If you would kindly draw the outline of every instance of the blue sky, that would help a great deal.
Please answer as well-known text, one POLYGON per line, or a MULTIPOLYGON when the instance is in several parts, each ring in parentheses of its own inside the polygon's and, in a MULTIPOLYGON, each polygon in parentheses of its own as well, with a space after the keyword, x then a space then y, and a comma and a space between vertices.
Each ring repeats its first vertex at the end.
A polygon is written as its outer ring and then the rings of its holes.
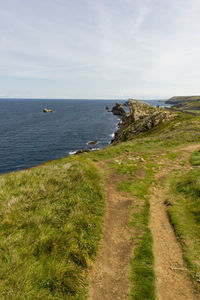
POLYGON ((194 0, 83 0, 0 0, 0 97, 95 98, 125 98, 132 97, 140 99, 163 98, 168 98, 175 95, 196 95, 200 93, 200 0, 194 0))

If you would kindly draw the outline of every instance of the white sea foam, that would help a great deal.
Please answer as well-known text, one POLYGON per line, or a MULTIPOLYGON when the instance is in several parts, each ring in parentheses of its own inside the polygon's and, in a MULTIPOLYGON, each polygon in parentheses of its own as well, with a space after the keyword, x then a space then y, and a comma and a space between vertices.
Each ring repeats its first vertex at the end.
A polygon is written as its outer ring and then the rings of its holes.
POLYGON ((110 137, 114 138, 115 134, 114 132, 108 136, 110 136, 110 137))
POLYGON ((69 154, 70 155, 74 155, 77 151, 78 150, 74 151, 70 151, 69 154))

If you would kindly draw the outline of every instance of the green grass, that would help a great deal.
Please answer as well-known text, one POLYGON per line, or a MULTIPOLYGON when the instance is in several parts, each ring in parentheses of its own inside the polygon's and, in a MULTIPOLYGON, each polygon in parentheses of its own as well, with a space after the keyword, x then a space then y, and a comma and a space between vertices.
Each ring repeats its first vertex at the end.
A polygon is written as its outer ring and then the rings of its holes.
POLYGON ((176 161, 181 155, 183 152, 181 151, 171 152, 173 151, 167 151, 166 155, 166 159, 167 158, 172 161, 176 161))
POLYGON ((140 300, 144 299, 149 300, 155 300, 155 288, 154 259, 152 248, 153 242, 152 234, 149 228, 149 189, 153 182, 155 182, 152 168, 152 164, 147 161, 146 164, 146 175, 144 179, 138 179, 133 181, 129 189, 132 195, 137 197, 138 201, 138 207, 136 207, 132 214, 132 221, 130 224, 132 228, 135 232, 135 240, 136 244, 131 262, 131 269, 132 267, 131 276, 131 289, 130 300, 140 300))
POLYGON ((175 110, 183 111, 184 112, 193 114, 200 115, 200 102, 199 98, 195 102, 195 97, 194 99, 190 99, 189 101, 177 103, 173 108, 175 110))
POLYGON ((101 236, 101 226, 105 200, 100 174, 91 162, 84 162, 77 159, 72 162, 68 158, 35 168, 6 175, 0 177, 1 192, 0 213, 0 262, 1 266, 0 279, 0 285, 1 299, 87 299, 87 270, 98 251, 98 242, 101 236))
POLYGON ((196 150, 198 151, 193 152, 191 156, 190 155, 190 160, 189 160, 191 164, 191 165, 196 166, 200 166, 200 150, 196 150))
MULTIPOLYGON (((199 265, 200 257, 200 169, 197 167, 184 174, 179 173, 172 176, 170 181, 171 185, 169 192, 170 202, 167 198, 168 211, 171 222, 175 230, 177 236, 181 243, 185 260, 187 264, 191 277, 198 291, 200 292, 200 263, 199 265)), ((199 152, 195 151, 190 157, 190 161, 192 165, 196 166, 198 160, 199 152)))
MULTIPOLYGON (((88 271, 98 251, 98 246, 102 231, 102 223, 105 205, 103 178, 94 163, 99 162, 107 163, 109 168, 114 168, 117 173, 126 176, 117 186, 123 192, 130 193, 136 200, 132 213, 130 225, 135 246, 131 263, 131 275, 130 279, 131 291, 130 296, 131 300, 155 300, 155 277, 153 268, 154 262, 152 247, 152 237, 149 227, 149 189, 154 181, 154 172, 160 167, 164 167, 163 158, 174 162, 180 155, 179 146, 200 142, 200 117, 178 114, 177 118, 171 122, 160 125, 136 137, 132 136, 129 141, 111 145, 103 150, 50 162, 34 168, 0 176, 0 261, 1 265, 0 278, 0 299, 50 299, 82 300, 87 299, 88 291, 88 282, 87 277, 88 271), (137 173, 140 169, 144 169, 144 177, 140 178, 137 173)), ((190 268, 194 280, 199 280, 199 268, 195 262, 199 257, 200 250, 199 210, 199 153, 197 150, 189 159, 194 168, 187 174, 179 174, 179 178, 172 178, 170 194, 167 202, 171 219, 177 234, 182 242, 185 257, 190 268)))
POLYGON ((130 166, 132 163, 135 169, 131 169, 131 175, 134 177, 129 177, 129 179, 123 180, 118 183, 118 188, 123 192, 130 193, 136 200, 131 212, 131 220, 129 225, 132 233, 132 237, 135 245, 131 262, 131 285, 130 300, 155 300, 155 286, 154 263, 154 258, 152 248, 153 241, 151 232, 149 229, 149 189, 152 183, 155 182, 153 174, 153 164, 147 160, 141 159, 141 156, 126 157, 126 159, 122 159, 119 165, 119 158, 116 163, 111 165, 116 169, 119 174, 126 174, 130 176, 130 166), (134 175, 134 171, 142 168, 145 168, 145 177, 141 179, 134 175), (131 161, 129 158, 135 159, 131 161))
MULTIPOLYGON (((131 279, 132 285, 130 299, 135 300, 141 300, 145 299, 147 300, 151 300, 155 299, 155 277, 153 268, 154 262, 154 258, 152 250, 152 241, 153 243, 152 236, 150 231, 147 227, 143 234, 141 234, 138 244, 135 248, 133 257, 131 263, 132 270, 131 279)), ((143 215, 145 220, 145 214, 147 218, 148 212, 143 215)))

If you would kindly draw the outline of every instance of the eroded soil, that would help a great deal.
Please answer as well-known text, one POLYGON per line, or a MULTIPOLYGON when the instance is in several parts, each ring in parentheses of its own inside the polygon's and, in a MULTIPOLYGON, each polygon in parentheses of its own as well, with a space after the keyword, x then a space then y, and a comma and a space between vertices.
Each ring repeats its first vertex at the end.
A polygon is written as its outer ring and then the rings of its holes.
MULTIPOLYGON (((90 281, 90 293, 89 300, 124 300, 128 299, 129 290, 130 264, 131 255, 133 254, 133 242, 131 239, 131 233, 127 223, 130 221, 130 208, 137 200, 130 197, 122 195, 116 186, 117 182, 124 179, 113 173, 109 174, 107 167, 103 164, 98 165, 104 173, 106 177, 105 181, 107 198, 107 211, 104 223, 104 232, 99 254, 95 263, 89 275, 90 281)), ((186 168, 190 165, 182 167, 180 163, 183 159, 188 159, 189 155, 200 146, 199 144, 176 150, 184 152, 175 163, 166 159, 165 164, 155 175, 158 185, 152 186, 151 190, 150 213, 150 228, 152 232, 154 240, 154 244, 153 248, 155 259, 155 268, 157 295, 157 300, 195 300, 200 299, 200 296, 196 294, 187 273, 186 265, 183 260, 181 248, 176 238, 172 227, 168 219, 166 207, 164 203, 166 192, 162 185, 163 180, 170 175, 171 171, 175 169, 186 168)), ((144 171, 138 171, 136 175, 141 178, 145 175, 144 171)))
MULTIPOLYGON (((153 250, 155 259, 155 269, 157 293, 157 300, 195 300, 200 299, 200 296, 195 293, 191 282, 187 274, 187 269, 182 256, 182 251, 179 243, 176 239, 175 234, 169 220, 164 202, 166 196, 166 192, 162 185, 163 180, 170 175, 171 171, 175 169, 181 168, 179 162, 184 159, 189 157, 190 154, 200 146, 198 145, 190 145, 189 147, 183 148, 184 152, 183 154, 175 164, 166 164, 164 168, 155 175, 158 185, 151 188, 150 216, 150 226, 154 240, 153 250)), ((189 166, 185 167, 189 169, 189 166)))
MULTIPOLYGON (((130 260, 132 254, 133 244, 131 238, 131 233, 128 227, 128 223, 130 219, 130 208, 133 204, 133 198, 123 196, 116 187, 116 183, 121 179, 113 173, 106 176, 107 209, 104 224, 104 232, 100 252, 93 268, 90 274, 90 293, 89 300, 106 300, 116 299, 126 300, 129 292, 130 260)), ((105 172, 105 166, 101 165, 101 167, 105 172)))

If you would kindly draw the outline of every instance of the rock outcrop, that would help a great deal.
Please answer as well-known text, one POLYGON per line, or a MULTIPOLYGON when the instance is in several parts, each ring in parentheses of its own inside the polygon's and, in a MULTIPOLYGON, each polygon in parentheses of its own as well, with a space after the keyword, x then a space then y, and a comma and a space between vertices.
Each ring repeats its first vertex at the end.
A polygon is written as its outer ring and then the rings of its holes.
POLYGON ((86 144, 90 145, 94 145, 98 144, 98 141, 96 140, 92 141, 90 141, 86 144))
POLYGON ((45 113, 49 112, 53 112, 53 110, 51 109, 44 108, 43 111, 45 113))
POLYGON ((114 115, 124 116, 122 117, 126 116, 126 112, 123 106, 123 104, 117 103, 113 106, 113 107, 111 111, 114 115))
POLYGON ((75 155, 89 152, 91 151, 87 149, 80 149, 82 150, 78 150, 74 153, 75 155))
POLYGON ((163 108, 152 107, 152 106, 144 102, 135 100, 129 99, 126 104, 129 108, 130 113, 123 117, 122 122, 118 124, 119 130, 115 134, 114 142, 119 142, 132 139, 136 136, 141 133, 149 130, 161 123, 169 121, 176 117, 175 113, 163 108))

